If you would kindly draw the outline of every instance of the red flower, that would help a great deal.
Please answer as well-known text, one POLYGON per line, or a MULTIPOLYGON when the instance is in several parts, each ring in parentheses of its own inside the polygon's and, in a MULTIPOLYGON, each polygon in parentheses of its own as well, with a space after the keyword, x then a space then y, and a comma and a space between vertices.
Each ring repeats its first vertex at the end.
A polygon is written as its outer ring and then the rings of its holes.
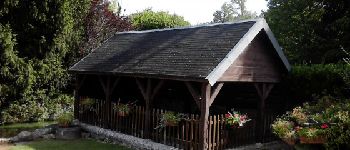
POLYGON ((225 117, 228 118, 230 117, 230 114, 225 114, 225 117))
POLYGON ((321 125, 321 128, 324 129, 328 128, 329 126, 325 123, 321 125))

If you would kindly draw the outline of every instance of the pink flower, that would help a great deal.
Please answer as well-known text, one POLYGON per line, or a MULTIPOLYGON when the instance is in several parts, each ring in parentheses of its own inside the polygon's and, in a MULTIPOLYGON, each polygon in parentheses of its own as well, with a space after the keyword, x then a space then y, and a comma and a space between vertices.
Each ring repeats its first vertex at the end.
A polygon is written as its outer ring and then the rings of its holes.
POLYGON ((228 118, 230 117, 230 114, 225 114, 225 117, 228 118))
POLYGON ((329 126, 325 123, 321 125, 321 128, 324 129, 328 128, 329 126))

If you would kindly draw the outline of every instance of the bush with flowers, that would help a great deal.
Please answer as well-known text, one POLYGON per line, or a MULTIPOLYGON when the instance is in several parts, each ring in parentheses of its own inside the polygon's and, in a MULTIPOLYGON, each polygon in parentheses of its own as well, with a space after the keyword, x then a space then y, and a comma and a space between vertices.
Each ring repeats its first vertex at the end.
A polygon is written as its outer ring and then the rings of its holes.
POLYGON ((301 143, 312 144, 324 144, 327 148, 332 149, 342 147, 350 148, 349 146, 350 136, 350 119, 349 115, 350 107, 350 103, 348 100, 344 101, 341 101, 329 96, 324 96, 316 103, 304 103, 302 107, 295 107, 292 111, 288 112, 281 117, 277 118, 272 125, 273 133, 274 133, 289 144, 293 144, 298 141, 301 143))
POLYGON ((229 128, 239 128, 245 126, 243 125, 252 119, 250 119, 248 118, 247 114, 240 114, 238 111, 234 111, 234 109, 232 109, 232 113, 230 112, 229 111, 226 115, 225 113, 225 119, 226 127, 229 128))

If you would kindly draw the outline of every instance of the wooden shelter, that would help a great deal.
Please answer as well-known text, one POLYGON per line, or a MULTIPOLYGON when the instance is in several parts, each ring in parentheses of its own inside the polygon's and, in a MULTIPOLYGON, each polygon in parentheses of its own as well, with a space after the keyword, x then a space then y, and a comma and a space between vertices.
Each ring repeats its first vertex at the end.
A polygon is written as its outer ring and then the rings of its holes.
POLYGON ((97 117, 103 117, 102 127, 111 128, 117 124, 109 123, 113 118, 112 104, 119 97, 134 98, 139 100, 139 104, 145 106, 142 123, 143 127, 142 138, 152 138, 152 117, 155 112, 151 109, 162 107, 162 104, 174 103, 169 108, 176 112, 179 104, 179 108, 199 115, 198 137, 199 149, 207 149, 214 146, 208 143, 212 131, 208 132, 210 108, 217 98, 221 96, 220 104, 232 103, 229 99, 225 99, 225 94, 234 93, 234 89, 227 88, 225 93, 221 93, 221 89, 234 85, 248 85, 255 88, 259 100, 253 108, 257 109, 255 137, 258 143, 265 135, 263 124, 265 113, 265 102, 273 86, 281 80, 281 76, 290 70, 290 66, 273 34, 264 19, 258 19, 239 22, 207 25, 182 28, 165 29, 142 31, 118 32, 68 70, 76 75, 75 104, 75 117, 79 119, 79 101, 82 96, 86 96, 104 99, 102 105, 102 112, 98 113, 97 117), (175 100, 171 98, 182 95, 175 100), (177 94, 171 94, 176 89, 177 94))

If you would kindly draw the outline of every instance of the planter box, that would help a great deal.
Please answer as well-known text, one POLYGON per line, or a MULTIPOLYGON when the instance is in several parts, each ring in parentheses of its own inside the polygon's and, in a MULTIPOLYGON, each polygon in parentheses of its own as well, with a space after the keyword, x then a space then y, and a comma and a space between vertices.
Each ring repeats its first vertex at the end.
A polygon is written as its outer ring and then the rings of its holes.
POLYGON ((123 117, 128 116, 128 112, 120 111, 118 111, 118 116, 123 117))
POLYGON ((294 144, 295 146, 296 140, 297 139, 291 138, 283 138, 282 141, 283 141, 289 145, 293 146, 294 144))
POLYGON ((322 144, 326 142, 326 137, 324 136, 318 136, 316 137, 311 137, 313 138, 309 137, 300 137, 300 143, 305 144, 322 144))
POLYGON ((166 120, 165 125, 170 127, 177 126, 179 124, 177 122, 173 121, 167 121, 166 120))

